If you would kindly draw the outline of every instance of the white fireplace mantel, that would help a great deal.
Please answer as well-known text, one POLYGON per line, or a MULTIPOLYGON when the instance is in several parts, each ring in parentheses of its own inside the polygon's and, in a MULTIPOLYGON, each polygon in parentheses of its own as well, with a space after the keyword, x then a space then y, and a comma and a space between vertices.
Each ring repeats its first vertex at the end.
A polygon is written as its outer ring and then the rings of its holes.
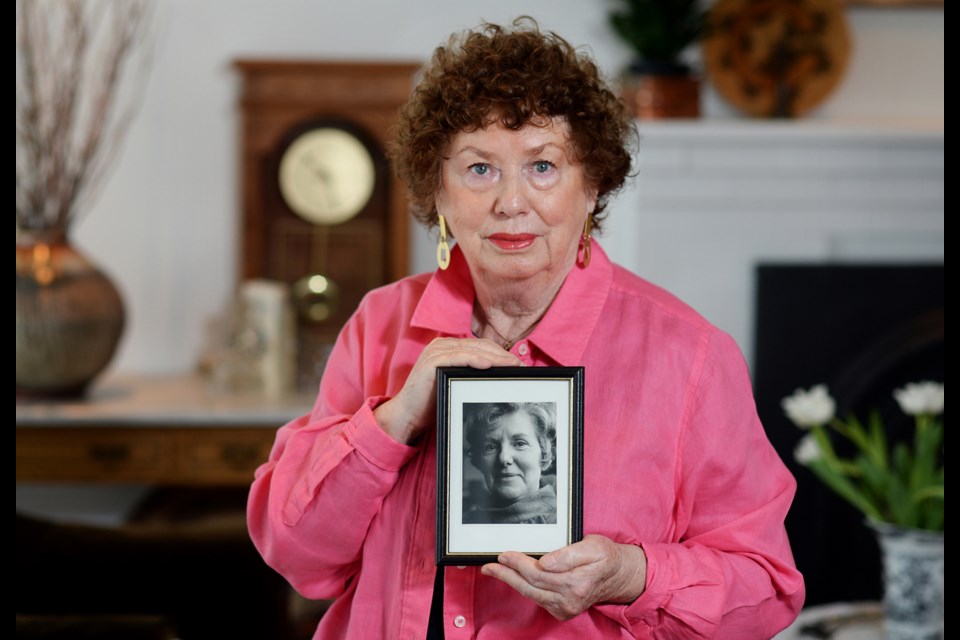
POLYGON ((703 141, 742 138, 759 141, 801 139, 814 141, 822 138, 860 139, 864 141, 890 139, 904 139, 909 140, 926 139, 942 141, 944 136, 944 122, 940 119, 893 119, 877 118, 783 119, 705 118, 701 119, 685 119, 637 121, 637 127, 640 132, 660 137, 693 138, 703 141))
POLYGON ((676 294, 735 337, 752 364, 753 331, 754 269, 759 262, 942 262, 944 258, 944 133, 942 121, 789 121, 699 120, 639 122, 638 175, 610 206, 609 225, 601 241, 615 261, 676 294))

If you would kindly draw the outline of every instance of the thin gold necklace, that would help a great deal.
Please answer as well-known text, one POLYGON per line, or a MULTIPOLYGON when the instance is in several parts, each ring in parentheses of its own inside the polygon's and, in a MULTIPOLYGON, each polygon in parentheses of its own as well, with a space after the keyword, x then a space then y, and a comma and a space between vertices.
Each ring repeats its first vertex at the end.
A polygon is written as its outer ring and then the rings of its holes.
POLYGON ((475 304, 474 321, 473 334, 478 337, 481 337, 482 329, 485 326, 497 336, 503 349, 509 351, 512 346, 519 340, 531 332, 538 322, 535 323, 512 340, 505 337, 496 330, 486 319, 486 315, 479 306, 475 304), (484 321, 477 317, 483 315, 484 321))
POLYGON ((491 325, 487 324, 487 328, 494 332, 501 342, 502 349, 509 351, 513 345, 515 341, 512 341, 505 338, 491 325))

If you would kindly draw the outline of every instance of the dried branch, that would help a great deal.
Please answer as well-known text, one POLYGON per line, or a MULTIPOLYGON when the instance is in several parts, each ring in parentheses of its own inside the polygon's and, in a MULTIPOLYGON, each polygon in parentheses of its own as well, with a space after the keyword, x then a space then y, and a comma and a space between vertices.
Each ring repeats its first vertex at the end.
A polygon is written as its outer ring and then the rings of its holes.
POLYGON ((144 91, 150 48, 147 37, 152 12, 149 0, 18 0, 17 9, 16 177, 17 181, 16 210, 17 228, 31 230, 66 228, 92 200, 118 153, 144 91), (134 72, 133 85, 123 86, 124 77, 130 75, 129 64, 138 60, 141 73, 134 72))

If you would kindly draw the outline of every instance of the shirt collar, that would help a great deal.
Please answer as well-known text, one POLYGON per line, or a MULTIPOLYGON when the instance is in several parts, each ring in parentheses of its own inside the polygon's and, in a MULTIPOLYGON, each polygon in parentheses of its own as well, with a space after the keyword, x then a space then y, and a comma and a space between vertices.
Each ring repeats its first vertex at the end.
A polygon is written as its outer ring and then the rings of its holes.
MULTIPOLYGON (((576 264, 567 276, 551 306, 535 329, 525 340, 535 346, 561 366, 574 366, 580 362, 606 300, 614 268, 605 253, 594 238, 590 265, 585 268, 576 264)), ((411 320, 412 326, 428 329, 450 336, 467 337, 472 335, 472 317, 475 294, 468 266, 458 246, 454 246, 451 252, 451 261, 448 270, 437 270, 428 283, 411 320)))
POLYGON ((467 337, 472 335, 472 313, 475 295, 469 268, 458 245, 454 245, 450 253, 450 263, 448 269, 435 271, 428 283, 411 319, 411 326, 437 331, 442 334, 459 337, 467 337))

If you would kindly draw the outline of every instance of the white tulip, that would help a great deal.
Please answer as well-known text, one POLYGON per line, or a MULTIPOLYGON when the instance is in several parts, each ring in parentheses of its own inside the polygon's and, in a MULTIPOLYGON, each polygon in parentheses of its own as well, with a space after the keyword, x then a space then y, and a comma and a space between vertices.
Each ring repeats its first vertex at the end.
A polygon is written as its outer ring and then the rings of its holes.
POLYGON ((836 407, 834 399, 829 395, 826 385, 819 384, 806 391, 802 389, 797 389, 792 396, 787 397, 782 400, 781 405, 789 419, 797 426, 803 428, 809 428, 826 424, 835 416, 836 407))
POLYGON ((805 466, 823 457, 823 453, 818 443, 812 434, 807 434, 800 440, 794 450, 794 457, 797 462, 805 466))
POLYGON ((917 383, 910 383, 899 389, 895 390, 893 394, 902 411, 909 415, 923 415, 936 416, 944 411, 944 384, 928 381, 917 383))

